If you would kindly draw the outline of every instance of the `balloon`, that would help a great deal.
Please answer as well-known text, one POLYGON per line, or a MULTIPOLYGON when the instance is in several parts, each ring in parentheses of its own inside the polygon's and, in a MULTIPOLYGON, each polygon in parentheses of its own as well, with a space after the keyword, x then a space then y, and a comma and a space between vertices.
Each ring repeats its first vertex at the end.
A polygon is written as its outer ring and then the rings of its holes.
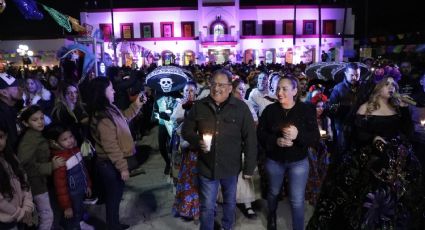
POLYGON ((23 15, 25 19, 30 20, 39 20, 43 19, 44 15, 39 11, 36 4, 34 0, 13 0, 19 10, 23 15))
POLYGON ((4 0, 0 0, 0 14, 5 10, 6 6, 6 1, 4 0))

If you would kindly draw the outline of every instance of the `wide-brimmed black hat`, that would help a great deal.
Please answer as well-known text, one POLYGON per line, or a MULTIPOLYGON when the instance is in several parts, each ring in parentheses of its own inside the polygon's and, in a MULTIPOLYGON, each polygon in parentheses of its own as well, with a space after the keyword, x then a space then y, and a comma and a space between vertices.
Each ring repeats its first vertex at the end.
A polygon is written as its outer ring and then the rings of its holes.
POLYGON ((191 80, 187 73, 182 69, 178 67, 174 66, 159 66, 146 76, 146 84, 151 88, 159 92, 166 93, 174 92, 179 90, 183 88, 187 82, 191 80))

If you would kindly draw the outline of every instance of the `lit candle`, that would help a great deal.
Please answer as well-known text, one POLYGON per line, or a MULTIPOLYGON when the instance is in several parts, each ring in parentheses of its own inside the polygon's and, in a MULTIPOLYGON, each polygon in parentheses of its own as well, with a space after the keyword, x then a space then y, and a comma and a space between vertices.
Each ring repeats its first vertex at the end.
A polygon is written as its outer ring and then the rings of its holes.
POLYGON ((420 120, 421 126, 425 126, 425 120, 421 120, 421 122, 420 120))
POLYGON ((207 147, 207 151, 210 151, 211 146, 212 136, 211 134, 203 134, 203 140, 207 147))
POLYGON ((321 129, 318 131, 320 132, 320 136, 323 136, 321 137, 326 136, 326 131, 321 129))

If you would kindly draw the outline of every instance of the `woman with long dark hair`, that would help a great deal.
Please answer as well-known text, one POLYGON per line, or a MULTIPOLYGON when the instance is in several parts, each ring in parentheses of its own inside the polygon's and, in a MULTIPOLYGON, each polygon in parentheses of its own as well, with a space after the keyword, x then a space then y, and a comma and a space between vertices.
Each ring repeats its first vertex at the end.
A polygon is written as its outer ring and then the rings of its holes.
POLYGON ((261 116, 257 130, 257 134, 261 145, 265 149, 266 155, 265 169, 269 183, 267 197, 268 209, 267 230, 273 230, 277 229, 276 220, 276 212, 278 204, 278 196, 281 190, 285 176, 288 176, 290 202, 292 215, 292 224, 294 230, 300 230, 304 229, 304 206, 305 190, 309 171, 308 152, 308 147, 315 145, 319 140, 319 132, 316 117, 316 112, 311 106, 297 100, 298 86, 298 81, 295 77, 289 76, 279 78, 275 92, 278 101, 266 107, 261 116))
POLYGON ((11 229, 17 229, 17 224, 19 221, 28 225, 32 225, 32 214, 34 207, 29 184, 28 184, 24 170, 12 150, 12 148, 7 140, 8 128, 5 121, 1 119, 0 124, 0 229, 10 230, 11 229))
POLYGON ((196 166, 199 153, 185 140, 181 136, 181 129, 183 121, 195 101, 197 86, 195 82, 187 82, 183 90, 183 98, 179 100, 177 105, 172 112, 171 119, 175 125, 175 133, 174 138, 178 138, 177 144, 179 145, 174 148, 173 154, 178 155, 179 153, 180 157, 173 157, 172 159, 180 159, 180 161, 173 164, 178 166, 178 175, 176 175, 176 192, 174 204, 172 210, 175 216, 179 216, 185 219, 192 219, 196 222, 198 222, 200 215, 200 208, 198 186, 198 170, 196 166))
POLYGON ((309 102, 316 107, 316 116, 321 138, 317 145, 309 147, 309 161, 310 165, 309 176, 307 184, 306 193, 306 200, 308 200, 310 204, 314 206, 316 204, 319 194, 321 185, 326 175, 327 170, 330 162, 330 156, 331 154, 329 150, 332 145, 333 134, 331 126, 331 121, 329 117, 324 112, 324 106, 327 100, 327 98, 324 94, 320 92, 313 97, 309 102))
POLYGON ((111 82, 105 78, 95 78, 90 83, 90 89, 93 96, 89 98, 88 105, 90 130, 94 141, 97 156, 96 165, 98 171, 100 175, 99 178, 103 186, 103 191, 105 196, 107 229, 116 230, 125 229, 130 227, 119 223, 119 206, 123 195, 124 183, 130 177, 129 170, 136 168, 139 164, 136 152, 134 141, 129 128, 128 123, 139 111, 146 99, 143 95, 132 103, 128 109, 122 112, 113 104, 114 100, 114 90, 111 82))
POLYGON ((78 145, 80 146, 86 136, 86 126, 88 123, 88 115, 84 108, 83 104, 81 101, 79 93, 79 87, 75 84, 65 82, 61 83, 58 89, 58 96, 54 107, 51 114, 51 117, 54 122, 65 124, 70 127, 72 132, 77 140, 78 145))

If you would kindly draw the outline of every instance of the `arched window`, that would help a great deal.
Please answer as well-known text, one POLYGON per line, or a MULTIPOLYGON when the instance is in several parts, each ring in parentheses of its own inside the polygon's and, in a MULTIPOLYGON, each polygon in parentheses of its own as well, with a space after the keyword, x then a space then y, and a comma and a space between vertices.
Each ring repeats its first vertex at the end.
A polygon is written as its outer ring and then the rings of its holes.
POLYGON ((210 28, 210 34, 216 36, 227 34, 228 34, 228 27, 226 23, 222 19, 221 21, 221 17, 217 17, 216 20, 211 23, 210 28))
POLYGON ((216 23, 218 24, 215 24, 213 29, 214 31, 214 36, 217 36, 225 34, 225 32, 223 24, 222 24, 216 23))

